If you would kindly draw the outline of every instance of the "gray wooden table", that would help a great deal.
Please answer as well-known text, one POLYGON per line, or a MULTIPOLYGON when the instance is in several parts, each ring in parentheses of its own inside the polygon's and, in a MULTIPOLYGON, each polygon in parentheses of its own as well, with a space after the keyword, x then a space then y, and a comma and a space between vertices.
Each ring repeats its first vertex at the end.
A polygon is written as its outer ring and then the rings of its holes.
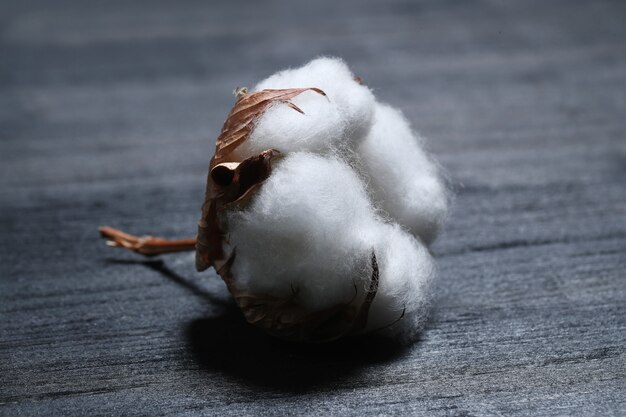
POLYGON ((626 7, 624 2, 494 1, 413 1, 205 2, 2 1, 0 11, 0 415, 233 415, 626 415, 626 7), (403 108, 447 170, 457 196, 446 231, 433 248, 441 271, 430 320, 418 343, 404 350, 369 340, 316 348, 280 343, 246 326, 215 273, 194 273, 192 254, 171 255, 150 262, 103 246, 95 229, 105 223, 138 233, 157 232, 170 237, 193 236, 200 209, 207 165, 218 130, 233 101, 232 88, 253 83, 282 67, 299 65, 320 54, 342 55, 381 99, 403 108))

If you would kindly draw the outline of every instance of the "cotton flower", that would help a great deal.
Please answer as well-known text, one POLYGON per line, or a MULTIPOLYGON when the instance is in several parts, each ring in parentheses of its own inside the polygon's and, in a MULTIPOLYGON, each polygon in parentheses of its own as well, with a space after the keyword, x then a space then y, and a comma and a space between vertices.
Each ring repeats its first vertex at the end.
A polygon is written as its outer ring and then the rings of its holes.
POLYGON ((435 238, 446 216, 447 203, 446 190, 437 166, 422 147, 422 139, 414 133, 405 117, 391 106, 377 102, 369 89, 358 82, 342 60, 321 57, 300 68, 282 71, 262 81, 250 92, 239 98, 218 139, 207 186, 207 195, 199 230, 197 259, 200 270, 212 265, 224 279, 248 321, 281 338, 300 341, 329 341, 343 336, 373 332, 405 337, 414 335, 424 321, 430 286, 435 274, 434 262, 426 246, 435 238))

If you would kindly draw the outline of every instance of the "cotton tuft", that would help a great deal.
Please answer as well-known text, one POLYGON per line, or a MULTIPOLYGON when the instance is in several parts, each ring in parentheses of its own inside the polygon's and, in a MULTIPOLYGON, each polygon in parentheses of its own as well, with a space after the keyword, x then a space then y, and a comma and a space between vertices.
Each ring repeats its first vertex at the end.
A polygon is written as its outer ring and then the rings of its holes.
POLYGON ((322 153, 341 148, 351 148, 369 130, 374 112, 374 97, 371 91, 354 80, 354 76, 342 60, 321 57, 298 69, 281 71, 258 84, 253 90, 275 89, 301 87, 315 87, 325 91, 326 97, 311 91, 304 93, 290 100, 305 113, 299 113, 287 106, 280 104, 274 105, 259 120, 247 141, 240 148, 241 155, 247 157, 255 155, 269 148, 274 148, 283 152, 306 151, 322 153))
POLYGON ((445 184, 436 164, 423 147, 423 139, 412 130, 409 123, 399 110, 376 101, 370 89, 360 84, 342 60, 334 58, 318 58, 300 68, 281 71, 260 82, 253 90, 296 88, 319 88, 325 95, 308 90, 290 100, 303 114, 283 102, 274 103, 256 121, 247 140, 234 152, 239 160, 256 156, 269 149, 279 150, 281 157, 273 163, 271 172, 244 207, 228 210, 225 216, 228 233, 225 245, 237 254, 230 270, 239 290, 246 294, 293 300, 303 309, 313 314, 342 306, 359 305, 372 287, 376 275, 377 287, 367 315, 367 323, 357 332, 382 334, 411 339, 425 321, 431 284, 437 270, 427 246, 435 239, 445 220, 448 202, 445 184))

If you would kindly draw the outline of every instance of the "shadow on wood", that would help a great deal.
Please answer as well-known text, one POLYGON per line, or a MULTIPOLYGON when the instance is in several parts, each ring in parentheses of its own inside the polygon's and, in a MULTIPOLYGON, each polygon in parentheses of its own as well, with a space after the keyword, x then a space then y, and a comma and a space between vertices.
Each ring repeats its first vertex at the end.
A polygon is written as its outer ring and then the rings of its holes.
POLYGON ((246 322, 238 308, 234 304, 225 309, 221 316, 194 320, 190 325, 187 332, 189 345, 195 358, 201 366, 209 371, 218 371, 230 374, 246 383, 263 387, 298 392, 306 391, 317 385, 327 385, 344 379, 375 363, 389 362, 401 357, 405 352, 405 347, 398 342, 370 337, 350 338, 327 344, 300 344, 282 341, 266 334, 246 322))
POLYGON ((212 372, 223 372, 229 374, 247 384, 268 388, 297 392, 305 391, 314 386, 330 383, 344 379, 375 363, 389 362, 399 358, 405 353, 407 346, 401 342, 381 337, 365 336, 348 338, 331 343, 319 344, 303 344, 281 341, 248 324, 232 299, 226 302, 170 269, 163 260, 121 260, 108 258, 107 263, 139 265, 145 266, 187 289, 194 295, 202 298, 212 305, 221 307, 221 315, 193 320, 186 329, 187 343, 193 357, 203 369, 212 372))

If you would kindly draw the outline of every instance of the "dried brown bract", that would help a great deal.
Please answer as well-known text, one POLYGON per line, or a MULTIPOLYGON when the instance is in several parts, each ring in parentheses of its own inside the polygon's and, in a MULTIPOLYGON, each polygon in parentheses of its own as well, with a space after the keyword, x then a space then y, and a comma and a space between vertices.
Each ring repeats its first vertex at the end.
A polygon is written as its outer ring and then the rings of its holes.
POLYGON ((204 203, 202 207, 202 216, 199 222, 196 249, 196 269, 202 271, 213 265, 218 271, 228 257, 223 250, 223 241, 226 233, 220 225, 219 213, 231 204, 244 205, 257 188, 270 174, 272 161, 279 157, 280 152, 270 149, 257 156, 240 161, 235 161, 232 155, 235 149, 247 140, 257 119, 271 106, 276 103, 285 103, 296 111, 304 113, 289 100, 306 91, 312 91, 325 96, 324 92, 317 88, 265 89, 254 93, 248 93, 243 89, 238 89, 238 99, 228 116, 216 141, 215 153, 210 162, 204 203))

